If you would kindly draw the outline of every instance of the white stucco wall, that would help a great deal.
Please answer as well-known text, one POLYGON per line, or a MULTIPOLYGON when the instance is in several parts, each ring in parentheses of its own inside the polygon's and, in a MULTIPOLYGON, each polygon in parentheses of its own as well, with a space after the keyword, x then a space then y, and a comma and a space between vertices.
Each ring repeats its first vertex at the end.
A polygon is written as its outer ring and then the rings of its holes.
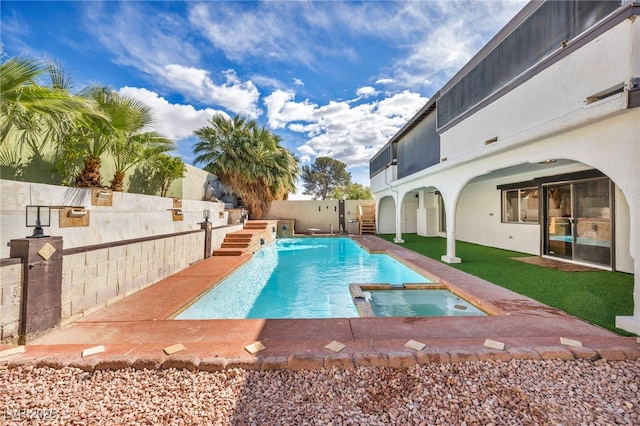
POLYGON ((396 217, 396 204, 392 196, 387 196, 380 198, 379 204, 377 208, 378 213, 377 216, 377 223, 378 233, 385 234, 394 234, 396 231, 395 219, 396 217))
POLYGON ((533 77, 502 97, 441 134, 441 155, 450 161, 472 159, 488 154, 499 146, 514 145, 575 127, 593 122, 613 113, 626 111, 625 95, 621 94, 587 105, 587 98, 609 88, 629 82, 640 74, 634 67, 631 52, 633 48, 634 22, 626 20, 614 28, 533 77), (498 136, 498 143, 485 146, 485 141, 498 136))

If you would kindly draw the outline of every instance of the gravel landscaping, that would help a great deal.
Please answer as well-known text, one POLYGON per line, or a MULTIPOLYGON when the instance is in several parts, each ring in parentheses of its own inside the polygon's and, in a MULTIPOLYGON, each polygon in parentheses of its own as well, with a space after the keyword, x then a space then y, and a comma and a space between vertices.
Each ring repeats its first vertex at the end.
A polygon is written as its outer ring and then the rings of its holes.
POLYGON ((640 424, 640 361, 609 361, 511 360, 417 365, 406 369, 359 367, 350 369, 328 368, 304 371, 279 370, 257 371, 234 369, 216 372, 193 371, 172 369, 148 370, 123 369, 88 372, 68 367, 62 369, 0 366, 1 411, 0 424, 53 424, 76 425, 115 424, 140 425, 377 425, 387 424, 410 425, 583 425, 640 424))

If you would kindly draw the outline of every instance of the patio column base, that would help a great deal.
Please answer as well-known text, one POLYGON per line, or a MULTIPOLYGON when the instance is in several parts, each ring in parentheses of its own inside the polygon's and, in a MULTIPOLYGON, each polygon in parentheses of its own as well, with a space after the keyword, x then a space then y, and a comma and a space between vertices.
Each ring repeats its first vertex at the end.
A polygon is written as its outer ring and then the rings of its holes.
POLYGON ((394 243, 401 244, 406 242, 401 238, 395 238, 393 239, 394 243))
POLYGON ((633 316, 617 316, 615 319, 615 327, 619 328, 628 332, 635 333, 633 334, 640 335, 640 318, 633 316))
POLYGON ((442 261, 448 263, 452 264, 453 263, 460 263, 462 262, 461 258, 454 256, 442 255, 441 258, 442 261))

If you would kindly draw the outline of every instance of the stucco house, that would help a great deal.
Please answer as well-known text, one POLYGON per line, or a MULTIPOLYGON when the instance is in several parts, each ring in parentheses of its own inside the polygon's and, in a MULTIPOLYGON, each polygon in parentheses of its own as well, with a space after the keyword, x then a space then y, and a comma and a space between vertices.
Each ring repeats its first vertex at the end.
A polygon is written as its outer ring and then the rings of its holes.
POLYGON ((370 161, 371 189, 376 198, 377 233, 395 233, 395 242, 402 242, 403 233, 447 237, 447 251, 441 259, 451 263, 465 261, 456 256, 456 239, 635 274, 634 316, 616 318, 617 327, 640 335, 640 68, 640 4, 627 1, 531 1, 445 85, 426 104, 370 161))

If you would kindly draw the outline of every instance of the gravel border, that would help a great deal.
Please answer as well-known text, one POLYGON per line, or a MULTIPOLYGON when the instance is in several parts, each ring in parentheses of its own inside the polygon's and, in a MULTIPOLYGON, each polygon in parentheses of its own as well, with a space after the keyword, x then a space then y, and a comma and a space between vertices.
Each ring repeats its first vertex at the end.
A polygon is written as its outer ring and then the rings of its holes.
POLYGON ((0 424, 37 424, 92 425, 96 424, 231 425, 380 425, 386 424, 417 425, 453 424, 458 425, 581 425, 640 424, 640 360, 615 361, 563 360, 512 360, 506 362, 497 360, 454 363, 432 363, 396 369, 387 367, 324 368, 312 370, 282 370, 262 371, 233 368, 222 371, 192 371, 178 368, 98 370, 88 372, 78 368, 66 367, 55 369, 47 367, 0 365, 0 424))

